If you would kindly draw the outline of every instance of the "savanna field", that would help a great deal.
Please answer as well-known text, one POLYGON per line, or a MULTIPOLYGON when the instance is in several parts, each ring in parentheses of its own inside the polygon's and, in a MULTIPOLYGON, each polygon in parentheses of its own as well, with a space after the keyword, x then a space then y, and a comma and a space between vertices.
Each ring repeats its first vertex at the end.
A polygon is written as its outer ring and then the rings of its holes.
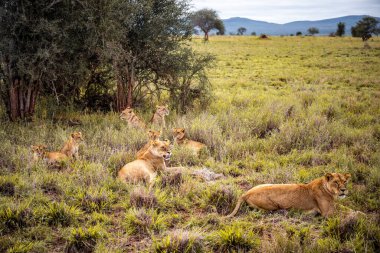
MULTIPOLYGON (((184 148, 174 147, 169 166, 184 166, 182 170, 160 174, 151 194, 145 185, 124 184, 116 179, 118 170, 125 164, 135 159, 135 154, 147 141, 146 131, 129 128, 117 113, 89 114, 78 112, 66 113, 65 117, 79 120, 82 125, 74 126, 63 120, 57 122, 45 118, 46 112, 37 110, 34 122, 11 123, 2 118, 0 130, 0 252, 380 252, 380 38, 369 40, 370 48, 364 48, 360 38, 306 37, 273 37, 266 39, 250 36, 210 37, 210 42, 206 43, 196 36, 190 44, 195 50, 214 54, 217 60, 207 72, 213 89, 213 97, 208 108, 198 107, 185 115, 169 114, 163 138, 173 140, 171 129, 175 127, 185 127, 189 138, 205 143, 209 148, 198 157, 184 148), (245 203, 233 219, 223 218, 234 209, 238 197, 253 186, 265 183, 306 183, 328 172, 352 173, 347 199, 337 200, 337 210, 334 216, 328 219, 296 210, 269 212, 252 209, 245 203), (36 144, 46 144, 49 150, 59 150, 72 131, 82 131, 85 140, 80 147, 78 160, 66 162, 52 168, 42 161, 33 164, 30 146, 36 144)), ((151 114, 136 107, 136 113, 146 121, 150 120, 151 114)))

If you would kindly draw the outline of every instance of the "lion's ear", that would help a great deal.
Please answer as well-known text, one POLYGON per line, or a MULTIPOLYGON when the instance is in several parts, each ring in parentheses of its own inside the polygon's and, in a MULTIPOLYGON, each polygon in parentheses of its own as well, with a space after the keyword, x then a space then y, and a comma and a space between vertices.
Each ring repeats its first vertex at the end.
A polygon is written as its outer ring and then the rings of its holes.
POLYGON ((167 144, 165 145, 170 145, 170 140, 166 139, 163 141, 167 144))
POLYGON ((181 132, 184 133, 185 131, 184 127, 183 129, 182 127, 181 132))
POLYGON ((326 173, 325 176, 328 182, 329 181, 333 178, 333 175, 330 173, 326 173))
POLYGON ((156 147, 159 146, 160 143, 158 141, 154 141, 153 140, 152 145, 156 147))
POLYGON ((351 178, 351 174, 349 173, 345 173, 344 175, 347 181, 348 180, 351 178))
POLYGON ((71 133, 71 137, 74 138, 75 136, 75 132, 73 133, 71 133))
POLYGON ((35 145, 31 145, 30 148, 32 149, 36 149, 38 147, 35 145))

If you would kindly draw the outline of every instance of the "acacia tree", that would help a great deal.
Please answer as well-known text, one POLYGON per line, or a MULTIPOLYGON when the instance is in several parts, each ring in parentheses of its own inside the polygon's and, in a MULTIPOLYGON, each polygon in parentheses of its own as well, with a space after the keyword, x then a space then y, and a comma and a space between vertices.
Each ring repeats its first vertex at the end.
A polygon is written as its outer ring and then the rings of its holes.
POLYGON ((194 12, 191 18, 194 27, 198 27, 204 34, 204 40, 208 42, 209 36, 209 32, 212 30, 217 30, 218 35, 222 35, 225 33, 225 29, 223 21, 220 19, 216 11, 214 10, 205 8, 194 12))
POLYGON ((336 36, 342 37, 345 33, 345 23, 343 22, 339 22, 337 25, 337 30, 335 34, 336 34, 336 36))
POLYGON ((244 27, 239 27, 237 31, 237 35, 242 35, 248 30, 244 27))
POLYGON ((356 25, 351 28, 351 32, 353 37, 361 37, 363 41, 365 41, 369 39, 372 35, 377 33, 377 26, 379 22, 376 18, 367 16, 369 17, 363 17, 362 20, 358 21, 356 25))
POLYGON ((315 27, 311 27, 308 29, 308 33, 312 35, 317 34, 319 33, 319 29, 315 27))

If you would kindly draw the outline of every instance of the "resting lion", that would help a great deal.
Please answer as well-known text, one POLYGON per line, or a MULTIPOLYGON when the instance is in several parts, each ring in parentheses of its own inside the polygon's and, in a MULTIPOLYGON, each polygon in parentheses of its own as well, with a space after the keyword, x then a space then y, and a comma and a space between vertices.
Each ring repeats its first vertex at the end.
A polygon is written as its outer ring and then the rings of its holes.
POLYGON ((166 170, 165 160, 169 160, 171 155, 170 148, 170 141, 161 141, 157 140, 155 141, 151 141, 151 144, 146 151, 142 154, 135 160, 125 165, 120 169, 118 173, 118 177, 124 182, 128 181, 130 182, 137 183, 141 181, 149 182, 149 191, 153 187, 154 183, 157 173, 166 170))
POLYGON ((151 141, 154 141, 159 140, 160 136, 161 136, 161 132, 159 131, 149 130, 148 133, 148 142, 137 152, 136 156, 137 158, 143 154, 149 147, 151 145, 151 141))
POLYGON ((78 152, 79 150, 79 143, 84 140, 81 132, 73 132, 70 136, 68 141, 65 142, 64 146, 61 150, 60 152, 64 154, 70 158, 75 157, 77 160, 79 156, 78 152))
POLYGON ((175 128, 173 129, 174 141, 175 143, 181 146, 184 146, 192 150, 195 154, 199 154, 200 150, 206 147, 206 145, 200 142, 194 141, 187 138, 186 139, 185 133, 185 129, 183 128, 175 128))
POLYGON ((44 159, 45 160, 50 164, 57 162, 63 161, 69 158, 64 154, 60 152, 47 152, 47 147, 44 145, 32 145, 31 147, 33 155, 33 161, 35 161, 35 162, 40 159, 44 159))
POLYGON ((156 110, 151 119, 150 122, 153 125, 160 125, 162 130, 166 128, 166 125, 165 116, 169 115, 169 110, 167 105, 162 105, 164 106, 157 105, 156 108, 156 110))
POLYGON ((348 192, 346 188, 346 183, 351 176, 350 174, 328 173, 324 176, 316 179, 307 184, 266 184, 255 186, 240 197, 236 206, 232 213, 226 217, 233 217, 238 211, 243 202, 247 202, 251 207, 260 208, 266 210, 273 210, 294 208, 304 210, 313 210, 325 217, 332 215, 334 211, 334 201, 338 196, 342 198, 345 197, 348 192))
POLYGON ((127 124, 131 126, 131 127, 145 129, 146 127, 145 123, 137 116, 132 108, 128 107, 122 111, 120 115, 120 119, 127 121, 127 124))

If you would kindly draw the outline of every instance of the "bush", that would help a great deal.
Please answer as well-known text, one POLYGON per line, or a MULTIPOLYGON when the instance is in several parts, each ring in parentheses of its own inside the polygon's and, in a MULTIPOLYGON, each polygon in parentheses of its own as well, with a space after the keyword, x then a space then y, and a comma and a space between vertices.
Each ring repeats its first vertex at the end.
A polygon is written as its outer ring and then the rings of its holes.
POLYGON ((153 248, 153 252, 160 253, 197 253, 204 252, 202 242, 202 237, 198 233, 194 233, 187 231, 179 230, 175 230, 165 237, 161 239, 154 240, 153 248))
POLYGON ((69 226, 76 223, 77 219, 83 215, 82 211, 75 207, 69 206, 64 203, 60 203, 54 202, 49 204, 41 211, 40 215, 40 219, 44 222, 45 222, 50 226, 55 226, 60 225, 65 226, 69 226))
POLYGON ((81 252, 85 253, 89 253, 93 252, 99 239, 105 238, 107 236, 105 232, 99 227, 95 226, 96 227, 91 227, 87 229, 79 228, 75 228, 71 230, 71 233, 67 241, 66 252, 71 253, 77 253, 81 252))
POLYGON ((130 209, 125 216, 125 226, 127 234, 131 235, 144 236, 161 231, 167 227, 167 223, 163 214, 160 214, 153 210, 137 209, 130 209))
POLYGON ((135 188, 130 194, 130 204, 132 207, 139 208, 145 207, 146 208, 153 208, 157 207, 158 201, 157 203, 157 199, 155 196, 152 192, 148 192, 145 188, 139 187, 137 188, 135 188))
POLYGON ((14 196, 15 192, 15 184, 11 182, 4 182, 0 184, 0 194, 4 196, 14 196))
POLYGON ((254 234, 253 231, 248 231, 236 225, 232 226, 225 227, 225 228, 216 232, 211 235, 211 241, 215 250, 219 252, 245 252, 258 251, 260 243, 260 240, 257 235, 254 234))
POLYGON ((225 215, 229 214, 233 209, 237 198, 237 196, 232 188, 228 186, 217 186, 219 187, 215 187, 206 190, 207 200, 207 204, 212 206, 216 210, 218 214, 225 215))
POLYGON ((10 207, 3 207, 0 211, 0 234, 5 234, 11 232, 18 229, 22 229, 27 227, 33 224, 34 220, 34 211, 27 206, 25 204, 24 206, 10 207))

